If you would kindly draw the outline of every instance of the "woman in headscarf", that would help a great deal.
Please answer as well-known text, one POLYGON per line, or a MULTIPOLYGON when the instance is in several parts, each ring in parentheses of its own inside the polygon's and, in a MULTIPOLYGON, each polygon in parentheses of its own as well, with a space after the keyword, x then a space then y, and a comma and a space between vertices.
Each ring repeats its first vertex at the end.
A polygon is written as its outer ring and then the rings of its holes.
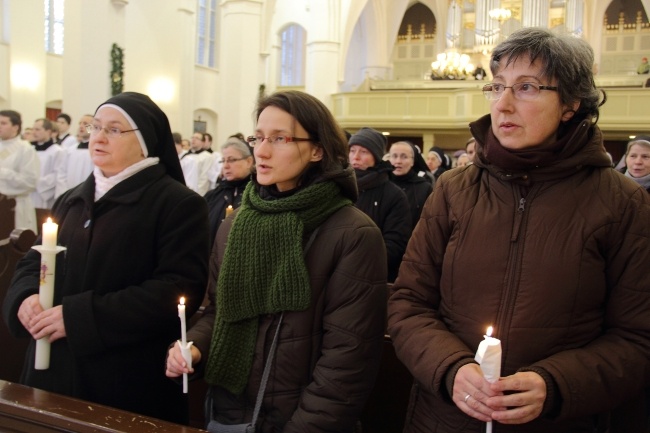
POLYGON ((386 254, 381 232, 365 214, 353 206, 357 193, 354 172, 347 160, 347 145, 342 131, 325 105, 313 96, 298 91, 284 91, 258 101, 256 131, 248 140, 255 151, 256 173, 244 192, 241 207, 221 224, 213 250, 209 291, 211 301, 203 316, 188 333, 188 340, 192 340, 192 368, 188 368, 177 345, 172 346, 167 362, 167 376, 177 377, 184 373, 202 374, 211 386, 207 417, 212 425, 255 424, 256 432, 353 432, 373 385, 381 355, 386 307, 386 254), (254 420, 253 415, 258 393, 263 395, 259 417, 254 420), (261 380, 266 365, 270 365, 268 382, 261 380), (276 349, 272 351, 275 332, 279 332, 276 349))
POLYGON ((68 249, 57 257, 53 307, 44 311, 39 302, 40 254, 31 250, 19 263, 3 306, 3 316, 13 336, 33 337, 26 356, 21 382, 30 386, 182 424, 188 420, 187 402, 178 385, 168 380, 160 369, 170 341, 180 337, 177 305, 184 296, 190 316, 201 304, 207 280, 207 260, 209 253, 206 201, 185 186, 167 117, 147 95, 128 92, 111 98, 97 108, 91 127, 89 148, 95 169, 85 182, 63 194, 53 206, 53 220, 59 224, 57 244, 68 249), (52 346, 49 368, 41 371, 34 368, 35 339, 49 337, 52 346))
POLYGON ((210 231, 210 240, 214 241, 215 236, 219 226, 225 217, 240 206, 243 192, 251 177, 251 172, 253 165, 253 158, 250 150, 250 146, 236 137, 231 137, 221 146, 222 164, 222 172, 215 188, 206 193, 204 197, 208 204, 209 209, 210 231))
POLYGON ((392 144, 389 150, 389 160, 394 169, 390 176, 391 181, 403 190, 407 198, 409 203, 412 222, 412 228, 414 228, 418 221, 423 207, 426 200, 432 191, 432 186, 433 178, 418 148, 412 143, 405 141, 400 141, 392 144))

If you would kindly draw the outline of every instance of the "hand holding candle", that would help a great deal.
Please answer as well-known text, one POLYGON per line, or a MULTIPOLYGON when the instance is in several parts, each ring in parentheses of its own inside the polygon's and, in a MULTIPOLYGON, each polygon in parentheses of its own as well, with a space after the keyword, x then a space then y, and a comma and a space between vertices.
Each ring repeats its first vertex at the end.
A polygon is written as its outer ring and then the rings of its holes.
MULTIPOLYGON (((479 364, 486 380, 493 383, 499 380, 501 368, 501 358, 502 354, 501 343, 499 339, 491 337, 493 329, 491 325, 484 336, 484 340, 480 342, 478 349, 475 356, 475 359, 479 364)), ((491 433, 492 431, 492 421, 487 423, 486 432, 491 433)))

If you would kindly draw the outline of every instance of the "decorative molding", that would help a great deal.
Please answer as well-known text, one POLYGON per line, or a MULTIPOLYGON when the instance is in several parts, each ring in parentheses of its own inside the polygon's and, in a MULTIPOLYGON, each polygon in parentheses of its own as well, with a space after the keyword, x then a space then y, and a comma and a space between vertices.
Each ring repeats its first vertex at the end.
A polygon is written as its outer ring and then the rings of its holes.
POLYGON ((112 3, 117 6, 124 6, 128 5, 129 1, 130 0, 111 0, 112 3))

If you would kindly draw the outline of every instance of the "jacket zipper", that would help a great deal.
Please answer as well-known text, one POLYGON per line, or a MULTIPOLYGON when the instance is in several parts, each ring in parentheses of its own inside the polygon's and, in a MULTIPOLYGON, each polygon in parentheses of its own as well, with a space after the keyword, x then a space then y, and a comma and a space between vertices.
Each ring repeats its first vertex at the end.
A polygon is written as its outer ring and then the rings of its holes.
MULTIPOLYGON (((508 337, 501 331, 508 329, 508 325, 511 319, 514 306, 514 299, 516 295, 517 280, 519 271, 520 253, 519 235, 526 220, 526 199, 516 187, 514 192, 517 208, 511 236, 511 252, 508 259, 508 267, 509 271, 506 285, 503 293, 501 307, 497 315, 495 334, 496 338, 506 339, 508 337)), ((502 366, 507 356, 507 347, 504 347, 504 352, 502 358, 502 366)), ((530 193, 526 196, 531 197, 530 193)))

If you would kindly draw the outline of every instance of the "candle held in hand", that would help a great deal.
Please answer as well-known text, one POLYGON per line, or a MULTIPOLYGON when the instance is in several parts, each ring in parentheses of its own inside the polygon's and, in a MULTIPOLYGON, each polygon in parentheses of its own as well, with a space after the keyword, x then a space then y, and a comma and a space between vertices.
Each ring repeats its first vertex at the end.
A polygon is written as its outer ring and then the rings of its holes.
POLYGON ((500 340, 491 336, 494 329, 490 326, 484 336, 484 340, 480 343, 476 354, 475 359, 480 365, 486 379, 490 382, 495 382, 500 378, 501 360, 502 351, 500 340))
POLYGON ((178 314, 180 319, 181 325, 181 339, 182 347, 185 347, 187 342, 186 329, 186 316, 185 312, 186 308, 185 303, 185 298, 181 296, 180 301, 178 308, 178 314))
POLYGON ((42 246, 47 249, 55 249, 57 244, 57 239, 58 225, 52 221, 52 219, 48 217, 46 222, 42 226, 42 246))
POLYGON ((233 209, 232 205, 228 205, 225 212, 225 217, 231 216, 229 215, 232 214, 232 213, 234 209, 233 209))

